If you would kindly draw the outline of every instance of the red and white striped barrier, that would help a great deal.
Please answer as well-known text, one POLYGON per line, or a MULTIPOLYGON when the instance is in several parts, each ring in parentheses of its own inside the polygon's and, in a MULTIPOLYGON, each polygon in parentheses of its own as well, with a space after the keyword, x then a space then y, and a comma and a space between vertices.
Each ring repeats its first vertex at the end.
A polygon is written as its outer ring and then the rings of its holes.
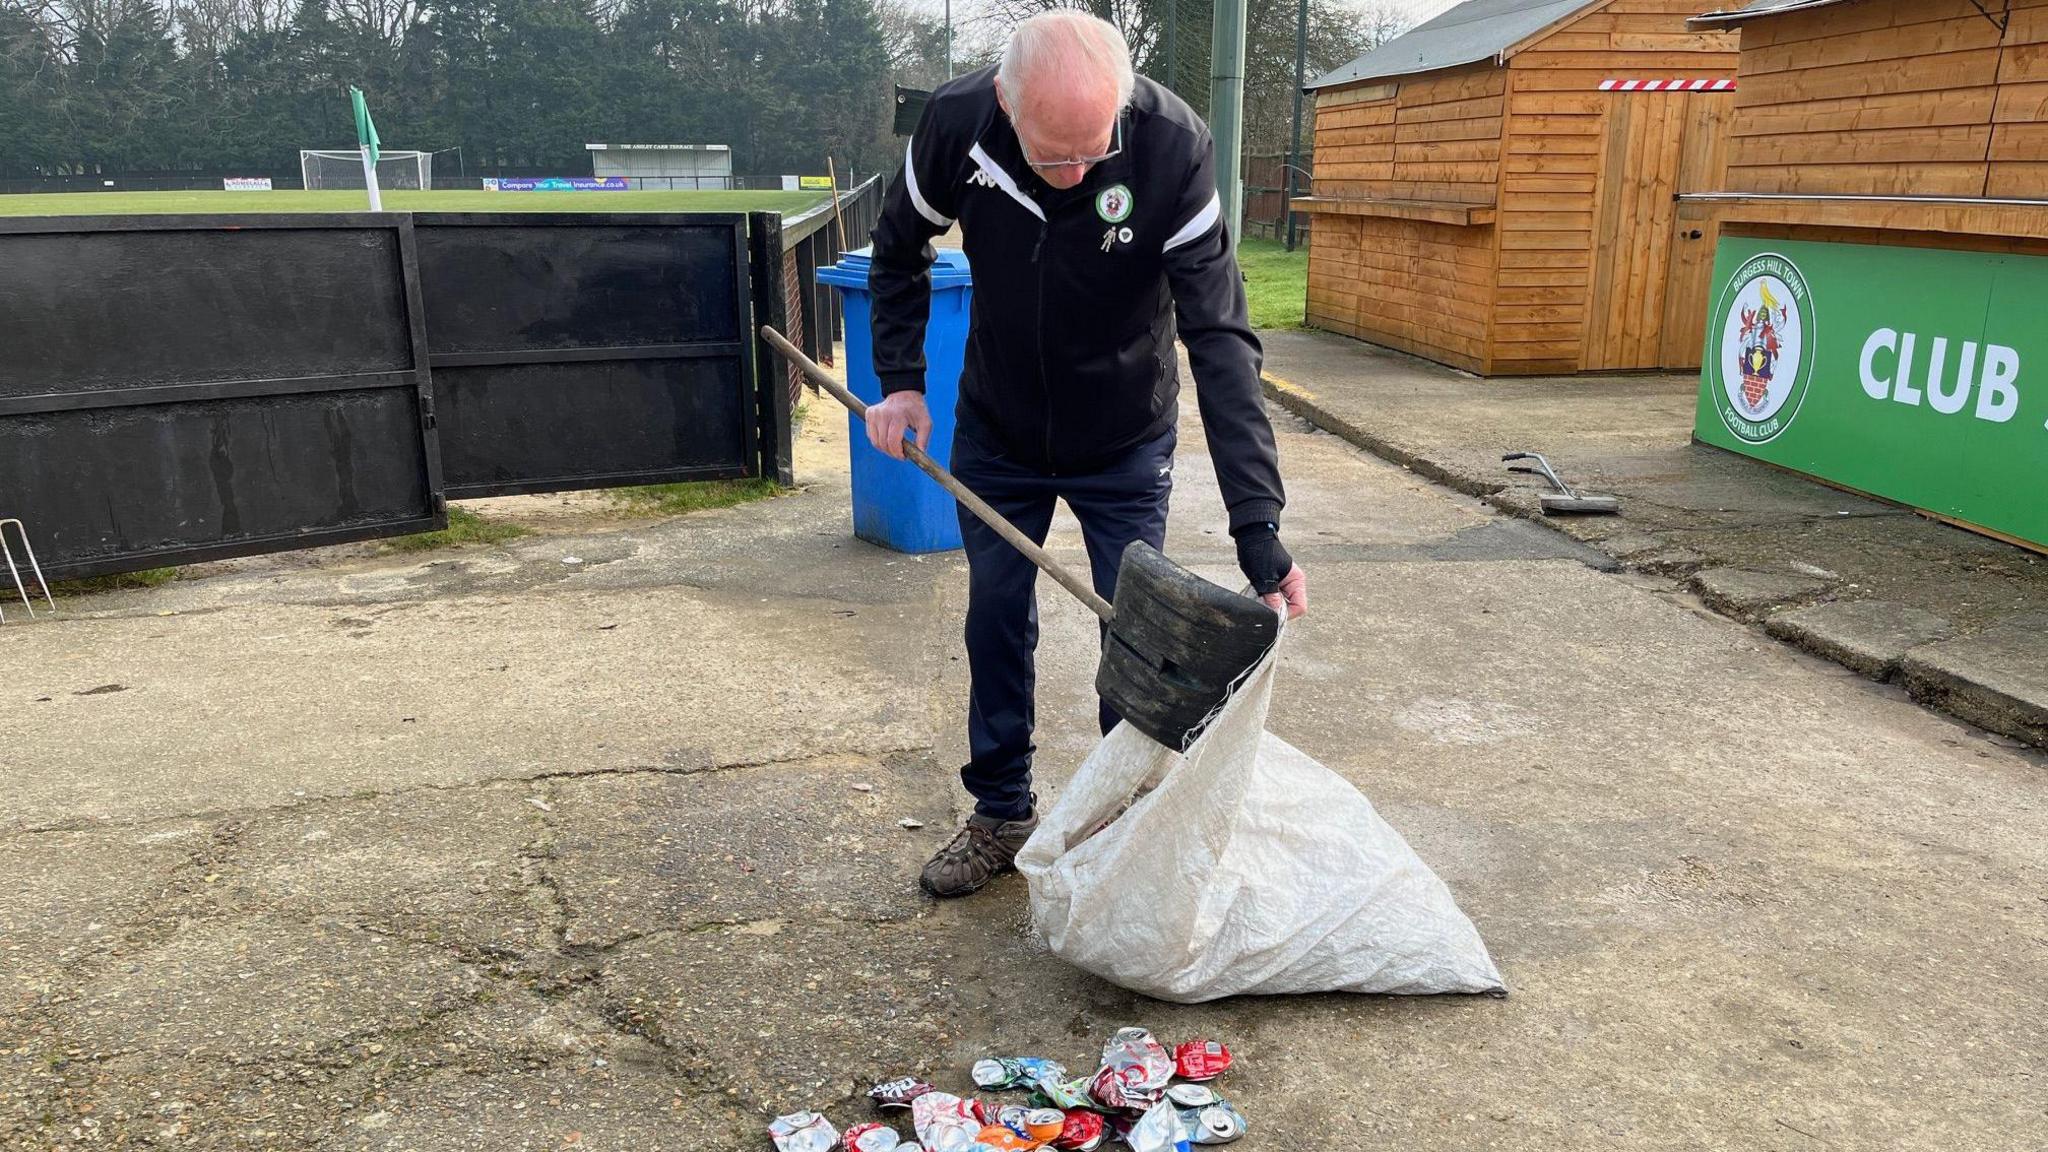
POLYGON ((1718 79, 1668 80, 1630 80, 1610 79, 1601 81, 1598 88, 1602 91, 1679 91, 1720 92, 1736 90, 1736 81, 1732 78, 1718 79))

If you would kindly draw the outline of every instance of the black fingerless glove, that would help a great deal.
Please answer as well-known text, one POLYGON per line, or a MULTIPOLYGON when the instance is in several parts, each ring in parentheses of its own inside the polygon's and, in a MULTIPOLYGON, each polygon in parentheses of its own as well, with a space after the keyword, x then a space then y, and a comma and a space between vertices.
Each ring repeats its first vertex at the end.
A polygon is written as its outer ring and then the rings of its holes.
POLYGON ((1233 532, 1240 567, 1257 595, 1264 596, 1277 591, 1282 581, 1293 568, 1293 560, 1278 539, 1277 525, 1267 522, 1242 525, 1233 532))

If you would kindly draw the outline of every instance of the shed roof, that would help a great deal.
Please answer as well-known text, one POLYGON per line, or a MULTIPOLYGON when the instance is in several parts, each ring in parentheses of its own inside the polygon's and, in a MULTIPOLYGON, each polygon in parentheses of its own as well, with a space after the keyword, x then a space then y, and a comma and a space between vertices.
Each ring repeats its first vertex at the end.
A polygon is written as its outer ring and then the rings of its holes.
POLYGON ((1307 84, 1309 90, 1368 80, 1401 76, 1504 57, 1508 49, 1548 27, 1600 2, 1596 0, 1468 0, 1307 84))
POLYGON ((1746 4, 1731 8, 1713 11, 1691 18, 1687 23, 1700 25, 1735 24, 1756 17, 1832 5, 1846 0, 1753 0, 1746 4))

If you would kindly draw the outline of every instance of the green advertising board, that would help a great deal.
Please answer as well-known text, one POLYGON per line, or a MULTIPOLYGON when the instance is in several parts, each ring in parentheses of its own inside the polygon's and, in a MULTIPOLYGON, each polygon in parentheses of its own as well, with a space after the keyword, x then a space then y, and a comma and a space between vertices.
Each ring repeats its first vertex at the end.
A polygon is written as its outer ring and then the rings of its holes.
POLYGON ((2048 258, 1895 247, 1723 237, 1717 250, 1695 429, 1697 439, 1840 485, 2048 547, 2048 258))

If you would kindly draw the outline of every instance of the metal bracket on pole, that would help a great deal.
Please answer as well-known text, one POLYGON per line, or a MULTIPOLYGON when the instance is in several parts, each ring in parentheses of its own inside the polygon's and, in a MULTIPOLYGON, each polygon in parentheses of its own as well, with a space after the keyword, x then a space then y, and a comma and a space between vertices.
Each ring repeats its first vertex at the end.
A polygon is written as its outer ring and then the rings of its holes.
MULTIPOLYGON (((13 526, 18 534, 30 568, 40 590, 45 597, 51 613, 55 614, 55 606, 48 584, 37 561, 23 523, 16 518, 0 519, 0 555, 4 555, 5 562, 30 619, 34 618, 32 599, 22 581, 21 574, 14 558, 12 547, 8 540, 6 530, 9 525, 13 526)), ((0 613, 0 623, 4 623, 4 613, 0 613)))

